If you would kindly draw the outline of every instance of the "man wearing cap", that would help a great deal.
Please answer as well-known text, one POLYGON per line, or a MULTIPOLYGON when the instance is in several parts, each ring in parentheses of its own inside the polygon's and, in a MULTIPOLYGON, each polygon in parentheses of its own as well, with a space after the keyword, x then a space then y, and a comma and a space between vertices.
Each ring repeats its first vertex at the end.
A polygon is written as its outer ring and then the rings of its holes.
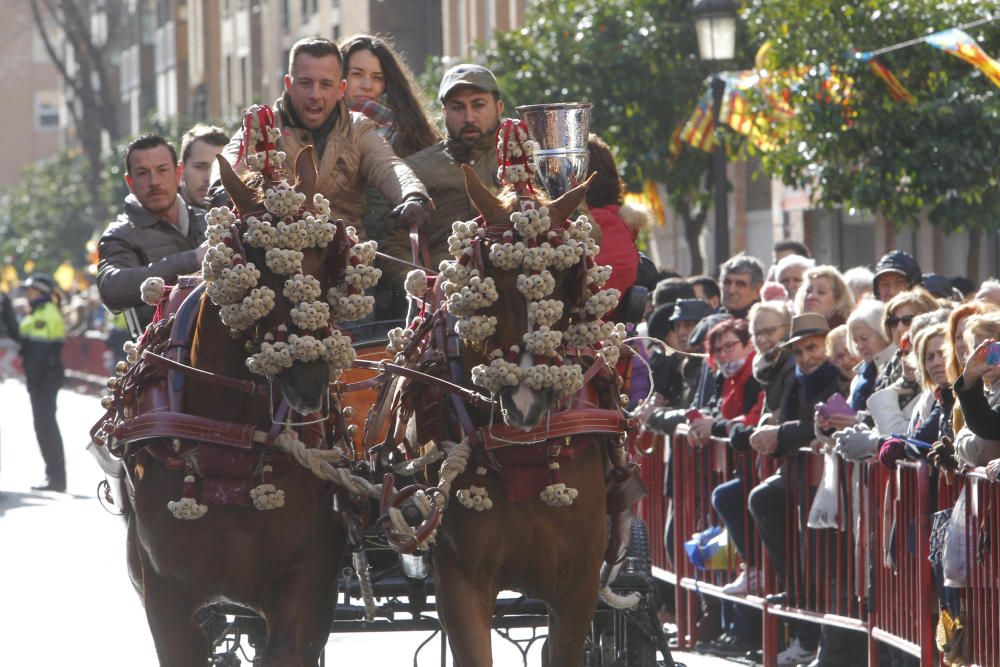
POLYGON ((648 336, 665 342, 670 349, 665 352, 655 345, 649 361, 653 373, 654 389, 662 400, 658 403, 659 415, 663 416, 663 408, 689 407, 693 399, 700 373, 701 357, 686 355, 692 351, 688 339, 697 322, 713 312, 710 305, 698 299, 680 299, 674 303, 659 306, 648 320, 648 336))
POLYGON ((873 289, 875 297, 879 300, 886 303, 898 294, 919 284, 922 279, 922 271, 916 259, 911 255, 901 250, 892 250, 879 259, 875 267, 873 281, 873 289))
MULTIPOLYGON (((787 555, 786 545, 787 525, 787 488, 807 473, 794 454, 814 440, 814 410, 817 403, 824 401, 839 390, 839 370, 829 361, 825 343, 829 328, 826 318, 818 313, 804 313, 793 318, 789 338, 783 345, 791 347, 795 361, 795 371, 790 389, 784 399, 777 419, 778 425, 761 425, 750 436, 750 446, 760 454, 789 458, 780 471, 762 482, 750 492, 748 499, 749 510, 781 582, 790 586, 787 555)), ((820 648, 821 666, 862 664, 853 653, 855 646, 848 641, 830 642, 825 639, 827 632, 824 627, 824 640, 820 648), (838 649, 843 649, 839 656, 835 655, 838 649)), ((807 623, 798 623, 792 633, 808 654, 816 647, 815 626, 807 623)))
MULTIPOLYGON (((364 115, 349 110, 344 99, 343 57, 336 44, 324 38, 310 37, 295 42, 289 53, 288 73, 284 76, 284 93, 271 107, 282 133, 277 142, 278 150, 285 152, 291 162, 305 146, 312 145, 318 168, 316 190, 331 202, 331 219, 341 219, 355 228, 362 241, 367 238, 362 222, 366 209, 365 191, 370 187, 375 188, 395 207, 390 215, 400 217, 405 224, 423 224, 431 205, 426 189, 410 168, 400 160, 389 145, 378 133, 375 124, 364 115)), ((240 159, 243 132, 241 128, 221 153, 240 175, 247 169, 240 159)), ((213 201, 218 201, 219 189, 215 186, 210 194, 213 201)), ((218 165, 213 168, 212 183, 218 183, 218 165)))
POLYGON ((146 278, 157 276, 171 283, 180 275, 199 272, 205 248, 200 246, 204 240, 206 225, 203 210, 184 201, 179 194, 180 174, 181 170, 174 147, 161 136, 150 134, 135 138, 127 148, 125 158, 125 179, 130 191, 124 202, 123 210, 102 235, 98 244, 99 257, 97 283, 102 302, 113 312, 124 312, 132 337, 138 337, 152 318, 154 309, 141 301, 140 286, 146 278))
MULTIPOLYGON (((450 259, 447 241, 453 221, 474 219, 478 214, 467 194, 461 165, 466 164, 474 169, 482 182, 494 192, 498 191, 496 134, 503 109, 499 87, 493 74, 487 68, 472 64, 459 64, 446 72, 439 87, 439 99, 448 135, 446 139, 408 157, 405 161, 426 186, 435 206, 421 232, 429 251, 429 268, 436 271, 441 260, 450 259)), ((408 263, 413 257, 407 219, 400 218, 388 222, 383 251, 408 263)), ((387 261, 382 278, 395 286, 401 286, 410 266, 387 261)))
POLYGON ((45 466, 46 480, 31 488, 37 490, 63 492, 66 487, 66 474, 62 438, 56 418, 57 396, 65 377, 61 356, 65 333, 65 325, 60 311, 54 300, 55 284, 51 277, 41 274, 37 274, 28 278, 23 285, 32 311, 21 320, 19 328, 22 364, 32 409, 35 433, 45 466))

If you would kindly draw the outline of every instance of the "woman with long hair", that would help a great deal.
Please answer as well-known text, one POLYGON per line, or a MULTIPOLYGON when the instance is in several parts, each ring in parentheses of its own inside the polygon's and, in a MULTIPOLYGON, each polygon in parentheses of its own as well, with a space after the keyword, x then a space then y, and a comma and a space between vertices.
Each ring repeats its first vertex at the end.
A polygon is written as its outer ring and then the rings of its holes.
MULTIPOLYGON (((387 39, 377 35, 357 34, 344 39, 339 45, 343 56, 343 71, 346 82, 345 99, 350 109, 366 116, 376 125, 378 133, 387 141, 399 157, 404 158, 438 142, 442 137, 427 116, 427 105, 408 65, 387 39)), ((388 323, 400 319, 406 311, 405 296, 383 279, 374 289, 376 301, 374 321, 388 323)), ((368 238, 381 243, 385 235, 386 215, 392 208, 382 195, 372 188, 366 194, 367 210, 362 222, 368 238)), ((373 337, 388 329, 389 325, 383 323, 367 333, 373 337)))
POLYGON ((344 60, 344 77, 347 82, 345 97, 350 108, 369 117, 378 127, 380 133, 393 148, 399 157, 406 157, 439 141, 442 137, 427 116, 427 105, 408 65, 387 39, 377 35, 358 34, 347 38, 339 44, 344 60))

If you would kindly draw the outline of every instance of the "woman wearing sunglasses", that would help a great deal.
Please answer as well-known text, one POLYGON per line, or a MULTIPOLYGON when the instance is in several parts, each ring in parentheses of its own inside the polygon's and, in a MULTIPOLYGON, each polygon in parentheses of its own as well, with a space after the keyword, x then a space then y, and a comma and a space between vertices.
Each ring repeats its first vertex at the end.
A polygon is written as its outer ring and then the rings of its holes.
POLYGON ((923 288, 918 287, 897 294, 886 304, 885 317, 883 321, 883 330, 890 341, 896 348, 896 353, 882 369, 875 383, 875 391, 896 384, 903 375, 902 355, 910 353, 911 348, 904 336, 911 328, 915 317, 920 314, 937 310, 940 304, 923 288))

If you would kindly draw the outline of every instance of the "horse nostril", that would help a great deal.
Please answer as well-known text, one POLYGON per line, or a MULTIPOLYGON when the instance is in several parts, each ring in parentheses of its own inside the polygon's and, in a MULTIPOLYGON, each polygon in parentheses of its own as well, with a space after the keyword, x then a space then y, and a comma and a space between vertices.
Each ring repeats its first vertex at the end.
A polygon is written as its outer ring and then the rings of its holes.
POLYGON ((313 361, 304 363, 296 363, 279 376, 282 387, 284 398, 295 411, 301 414, 307 414, 321 410, 324 395, 328 392, 329 370, 327 364, 321 361, 313 361))

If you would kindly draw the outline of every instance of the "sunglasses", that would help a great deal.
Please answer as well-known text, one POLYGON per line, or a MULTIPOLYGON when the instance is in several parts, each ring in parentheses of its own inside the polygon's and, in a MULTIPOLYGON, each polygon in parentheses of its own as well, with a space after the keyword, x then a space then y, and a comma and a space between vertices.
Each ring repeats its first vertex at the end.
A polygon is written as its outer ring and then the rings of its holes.
POLYGON ((915 317, 914 315, 910 315, 906 316, 897 317, 893 316, 886 317, 886 323, 889 328, 893 328, 899 324, 903 324, 908 326, 911 325, 915 317))

